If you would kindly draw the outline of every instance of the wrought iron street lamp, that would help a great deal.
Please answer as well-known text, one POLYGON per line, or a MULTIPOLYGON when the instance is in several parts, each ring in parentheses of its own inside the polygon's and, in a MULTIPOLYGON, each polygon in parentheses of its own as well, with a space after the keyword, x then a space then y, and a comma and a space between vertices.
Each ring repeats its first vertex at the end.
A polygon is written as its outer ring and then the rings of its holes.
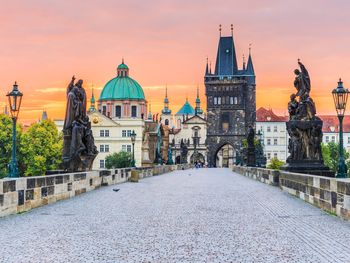
POLYGON ((19 177, 19 173, 17 164, 16 151, 16 125, 19 112, 21 104, 23 93, 22 93, 18 90, 18 86, 16 82, 13 86, 13 90, 6 95, 8 98, 10 109, 11 116, 13 121, 13 133, 12 140, 13 138, 12 153, 12 159, 10 164, 9 165, 9 177, 10 177, 14 178, 19 177))
POLYGON ((343 87, 343 82, 339 78, 338 87, 334 89, 333 89, 332 93, 338 118, 339 120, 339 159, 338 168, 336 176, 338 178, 346 178, 347 176, 347 168, 344 157, 343 138, 343 120, 346 108, 347 101, 348 99, 349 91, 343 87))
POLYGON ((136 134, 134 130, 133 130, 131 134, 130 134, 132 145, 132 161, 131 166, 134 167, 135 167, 135 154, 134 147, 136 138, 136 134))

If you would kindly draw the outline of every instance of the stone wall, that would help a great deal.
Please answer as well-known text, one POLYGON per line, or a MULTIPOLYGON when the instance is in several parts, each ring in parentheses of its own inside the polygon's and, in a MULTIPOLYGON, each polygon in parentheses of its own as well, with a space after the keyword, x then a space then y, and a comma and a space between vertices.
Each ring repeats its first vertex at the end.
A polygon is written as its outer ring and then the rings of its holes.
POLYGON ((285 172, 287 171, 275 171, 267 169, 239 166, 235 166, 231 169, 237 173, 271 185, 279 186, 282 190, 328 212, 334 214, 348 220, 350 219, 350 178, 339 179, 335 178, 304 174, 285 172), (271 178, 278 183, 271 183, 271 178))
POLYGON ((270 185, 277 186, 279 185, 279 172, 273 170, 260 168, 241 166, 233 166, 232 169, 235 172, 250 178, 254 179, 270 185))
MULTIPOLYGON (((102 186, 106 186, 126 182, 131 177, 131 168, 119 169, 95 171, 54 175, 31 177, 23 177, 15 179, 7 178, 0 180, 0 217, 6 216, 12 214, 20 213, 48 204, 61 200, 70 198, 75 196, 98 188, 102 186)), ((139 178, 141 179, 152 176, 167 173, 179 169, 187 169, 191 167, 190 165, 166 165, 164 166, 159 166, 143 168, 135 168, 139 173, 139 178)))

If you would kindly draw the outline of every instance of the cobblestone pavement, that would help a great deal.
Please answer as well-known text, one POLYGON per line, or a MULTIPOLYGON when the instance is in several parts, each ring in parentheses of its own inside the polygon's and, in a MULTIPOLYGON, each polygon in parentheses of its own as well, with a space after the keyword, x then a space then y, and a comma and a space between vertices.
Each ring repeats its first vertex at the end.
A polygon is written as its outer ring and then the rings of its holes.
POLYGON ((25 213, 0 219, 0 262, 173 262, 350 262, 350 224, 326 213, 300 200, 290 196, 278 189, 236 174, 226 169, 196 169, 174 172, 164 175, 145 179, 137 183, 128 183, 107 187, 25 213), (112 188, 120 188, 120 192, 114 192, 112 188))

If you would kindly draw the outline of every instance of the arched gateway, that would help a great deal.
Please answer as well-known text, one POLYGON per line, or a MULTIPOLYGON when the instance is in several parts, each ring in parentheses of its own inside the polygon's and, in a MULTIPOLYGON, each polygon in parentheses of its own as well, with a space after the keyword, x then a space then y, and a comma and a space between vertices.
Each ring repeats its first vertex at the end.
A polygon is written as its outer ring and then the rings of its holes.
POLYGON ((238 69, 234 44, 233 36, 220 36, 215 67, 213 74, 207 62, 205 77, 204 76, 207 99, 207 120, 208 124, 207 131, 208 161, 209 165, 215 167, 217 160, 217 152, 226 144, 231 145, 236 153, 242 145, 242 141, 246 136, 250 124, 255 128, 256 110, 256 92, 255 75, 250 50, 247 66, 244 61, 242 69, 238 69))

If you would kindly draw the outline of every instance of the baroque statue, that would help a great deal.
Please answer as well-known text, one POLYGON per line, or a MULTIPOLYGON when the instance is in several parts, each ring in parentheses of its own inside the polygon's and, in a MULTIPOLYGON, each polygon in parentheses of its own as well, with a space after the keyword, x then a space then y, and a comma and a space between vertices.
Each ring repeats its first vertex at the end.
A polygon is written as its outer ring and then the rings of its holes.
POLYGON ((181 164, 187 164, 187 160, 188 150, 187 144, 185 143, 183 139, 181 139, 180 148, 181 160, 181 164))
POLYGON ((91 170, 93 162, 98 153, 97 149, 94 142, 94 139, 91 128, 91 123, 86 113, 86 108, 87 100, 86 93, 82 85, 84 80, 78 80, 75 84, 75 77, 73 76, 67 88, 67 100, 65 117, 63 129, 64 140, 63 153, 63 169, 70 172, 91 170))
POLYGON ((326 166, 324 166, 321 149, 322 135, 323 137, 322 130, 323 123, 320 118, 316 116, 316 107, 314 102, 310 95, 311 87, 311 83, 309 74, 305 66, 298 60, 299 69, 294 69, 295 76, 294 85, 296 92, 290 95, 290 100, 288 104, 289 120, 286 124, 289 137, 288 147, 289 155, 286 161, 287 163, 282 169, 294 172, 300 172, 319 175, 332 176, 332 174, 326 166))

